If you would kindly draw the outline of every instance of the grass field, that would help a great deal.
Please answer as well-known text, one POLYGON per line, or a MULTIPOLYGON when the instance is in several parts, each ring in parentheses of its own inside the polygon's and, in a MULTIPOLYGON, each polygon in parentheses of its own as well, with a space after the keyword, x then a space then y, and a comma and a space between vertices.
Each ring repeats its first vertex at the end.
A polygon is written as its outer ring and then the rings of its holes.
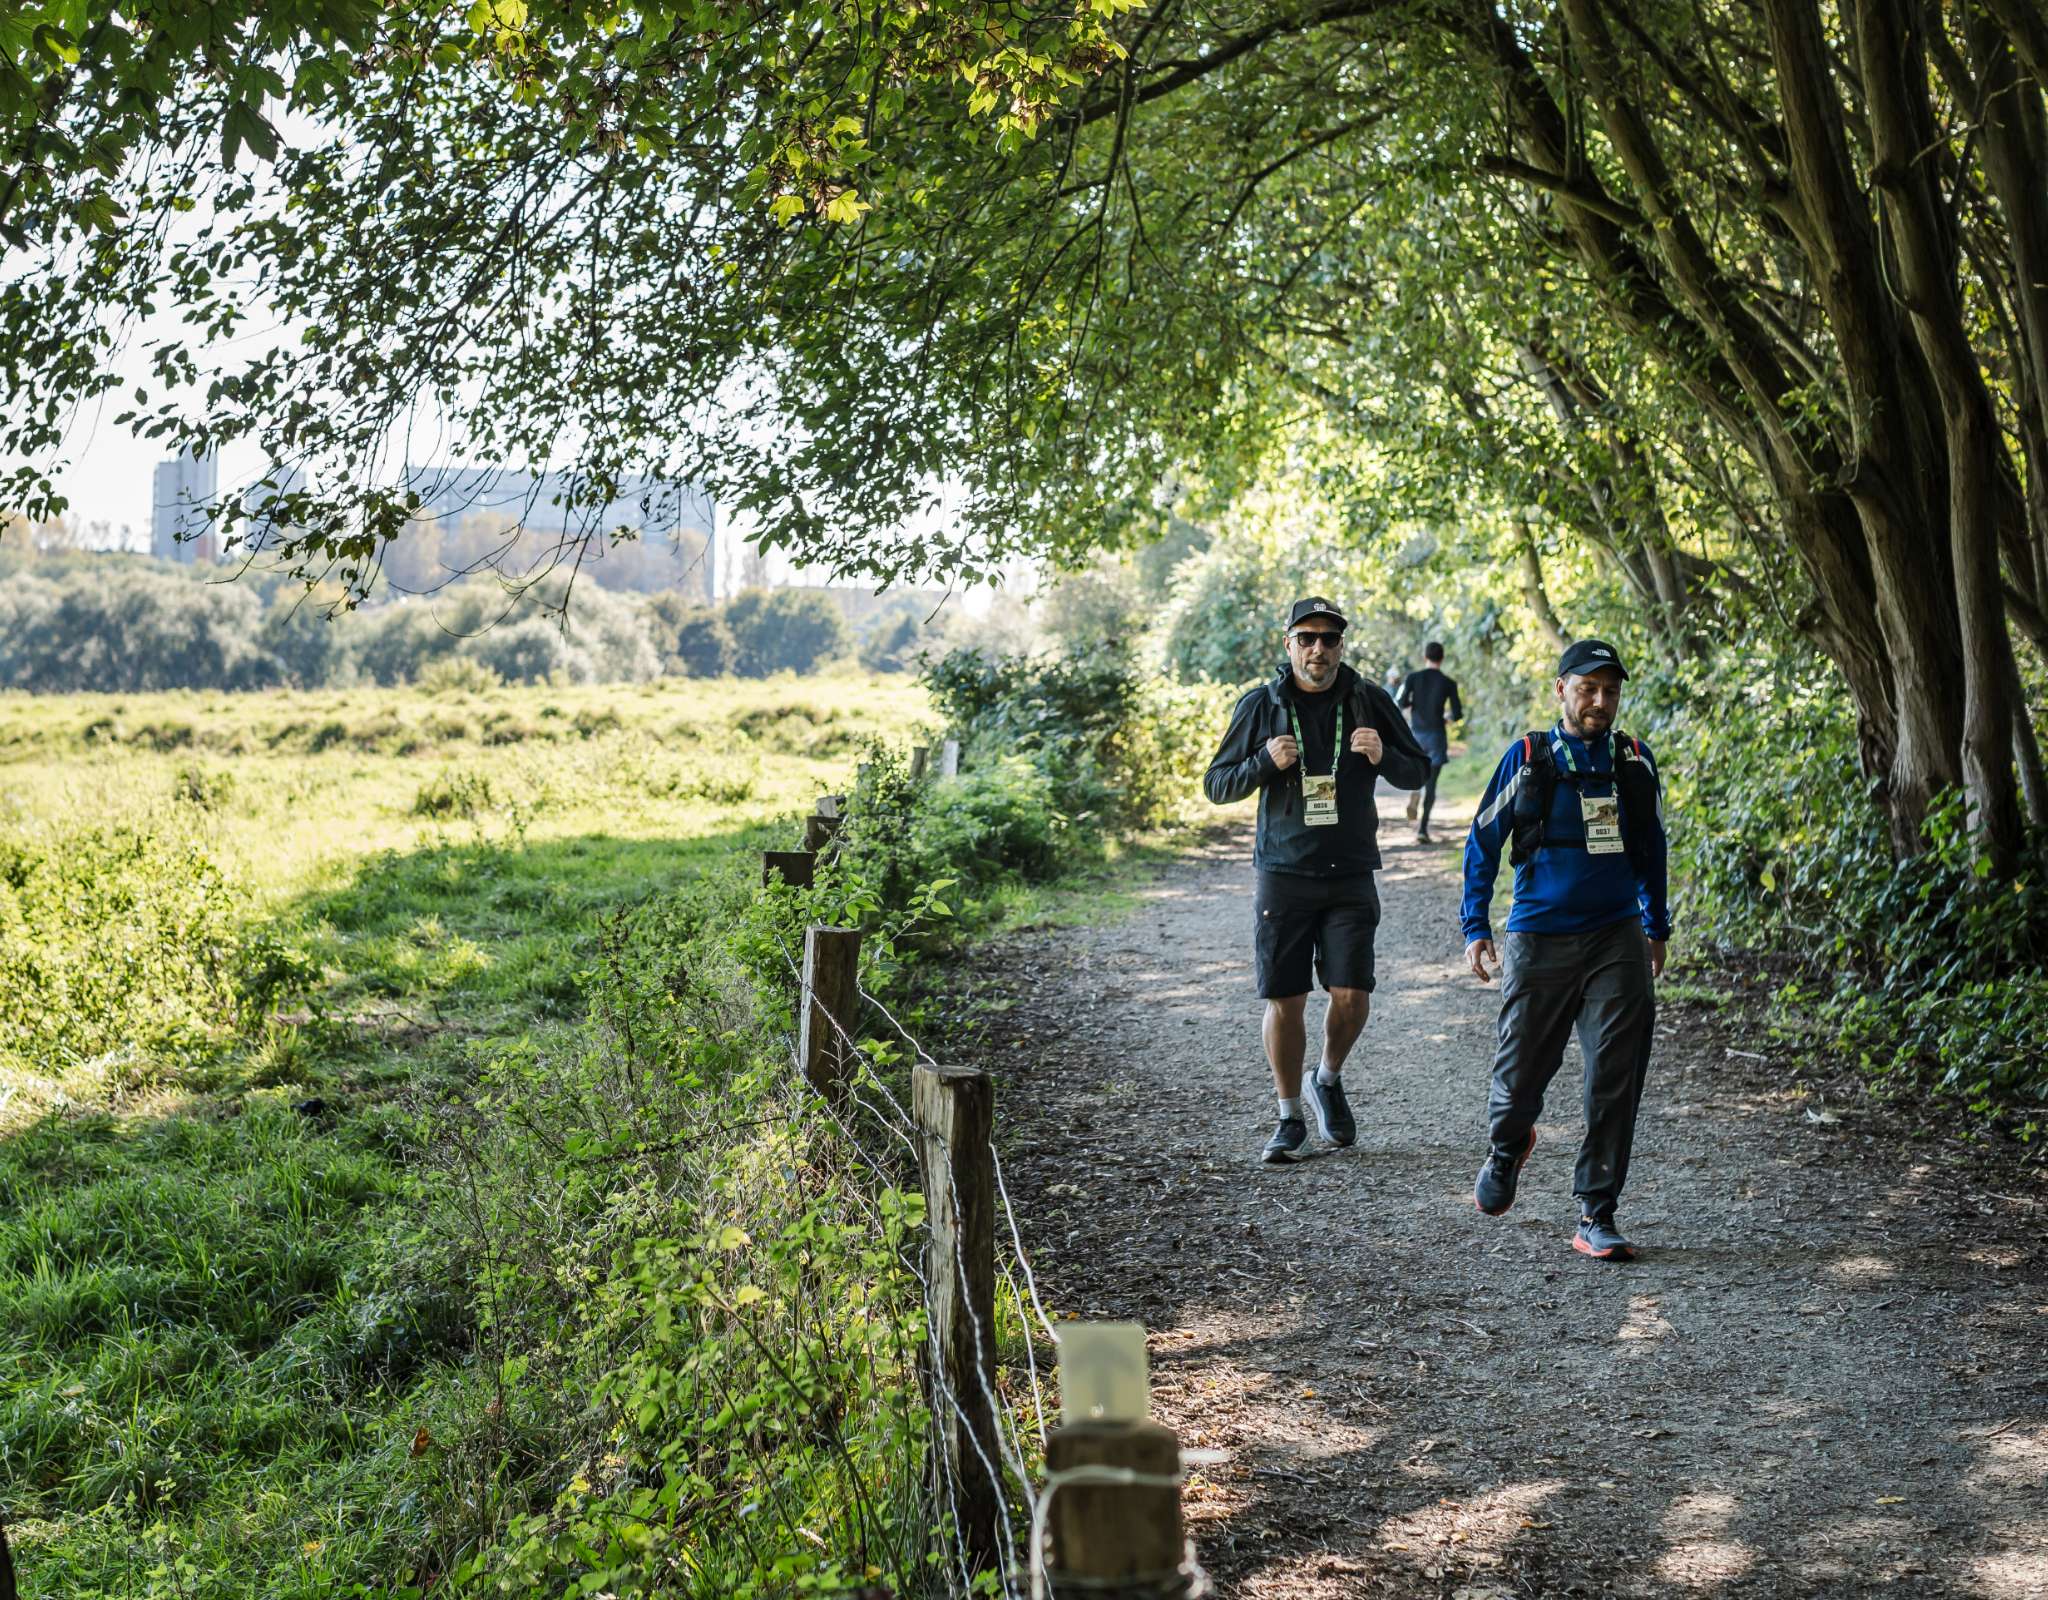
POLYGON ((544 1053, 576 1016, 608 911, 785 839, 770 823, 847 781, 867 739, 906 741, 928 713, 909 680, 851 677, 570 689, 0 699, 0 1476, 25 1594, 87 1596, 346 1595, 468 1512, 449 1500, 457 1476, 420 1470, 450 1408, 474 1382, 475 1309, 418 1220, 433 1150, 422 1130, 434 1108, 461 1101, 486 1050, 544 1053))

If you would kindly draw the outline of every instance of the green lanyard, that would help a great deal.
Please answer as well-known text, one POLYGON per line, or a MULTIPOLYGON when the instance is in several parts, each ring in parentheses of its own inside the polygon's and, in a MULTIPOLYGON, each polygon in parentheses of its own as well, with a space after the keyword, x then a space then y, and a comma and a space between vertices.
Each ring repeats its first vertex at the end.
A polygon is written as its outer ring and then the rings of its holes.
MULTIPOLYGON (((1344 708, 1341 699, 1336 707, 1331 776, 1335 776, 1343 748, 1344 708)), ((1290 701, 1289 706, 1290 718, 1298 749, 1298 756, 1303 772, 1307 775, 1307 750, 1295 705, 1290 701)))
MULTIPOLYGON (((1555 750, 1562 758, 1564 767, 1575 776, 1579 774, 1569 740, 1560 734, 1553 741, 1555 750)), ((1612 778, 1614 774, 1600 774, 1591 767, 1591 749, 1589 743, 1588 756, 1588 766, 1585 776, 1593 778, 1612 778)))

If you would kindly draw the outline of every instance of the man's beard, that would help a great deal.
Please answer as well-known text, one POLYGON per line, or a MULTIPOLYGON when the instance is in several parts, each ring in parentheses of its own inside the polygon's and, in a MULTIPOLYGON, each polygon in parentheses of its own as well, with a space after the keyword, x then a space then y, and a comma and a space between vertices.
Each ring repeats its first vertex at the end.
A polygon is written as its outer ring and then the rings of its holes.
POLYGON ((1581 737, 1605 732, 1612 726, 1613 713, 1602 710, 1592 710, 1577 716, 1566 712, 1565 719, 1567 731, 1581 737))

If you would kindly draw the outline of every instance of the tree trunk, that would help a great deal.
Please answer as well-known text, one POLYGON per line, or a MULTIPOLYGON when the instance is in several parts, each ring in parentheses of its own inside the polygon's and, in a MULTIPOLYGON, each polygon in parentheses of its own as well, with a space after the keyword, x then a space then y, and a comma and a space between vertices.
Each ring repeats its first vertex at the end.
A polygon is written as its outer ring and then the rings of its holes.
POLYGON ((1963 657, 1961 766, 1975 833, 1996 874, 2016 869, 2021 840, 2020 810, 2012 760, 2014 736, 2009 686, 2016 681, 2000 585, 1998 531, 2017 508, 2007 505, 2002 441, 1996 416, 1962 318, 1953 237, 1944 226, 1938 190, 1924 155, 1936 145, 1925 54, 1915 34, 1915 22, 1898 0, 1859 0, 1857 34, 1875 158, 1874 181, 1886 200, 1888 228, 1914 333, 1939 391, 1947 455, 1949 538, 1963 657))
POLYGON ((2014 319, 2019 325, 2021 370, 2016 373, 2022 438, 2027 457, 2025 558, 2011 575, 2039 603, 2048 599, 2048 426, 2044 426, 2043 406, 2048 406, 2048 208, 2042 204, 2041 175, 2048 158, 2048 126, 2044 126, 2040 87, 2020 74, 2006 36, 1981 12, 1973 17, 1968 34, 1983 111, 1981 128, 1984 168, 2005 221, 2013 283, 2014 319))
POLYGON ((1875 607, 1896 698, 1895 752, 1888 785, 1893 843, 1904 854, 1922 849, 1921 825, 1935 794, 1963 779, 1951 688, 1963 675, 1948 542, 1936 532, 1946 522, 1947 466, 1924 361, 1904 331, 1880 270, 1878 234, 1854 175, 1844 129, 1845 113, 1829 79, 1826 38, 1813 0, 1764 0, 1787 134, 1797 233, 1828 316, 1846 381, 1852 456, 1840 474, 1862 527, 1876 586, 1875 607))
POLYGON ((1520 558, 1523 576, 1523 595, 1536 622, 1553 649, 1561 655, 1572 641, 1563 627, 1547 592, 1540 556, 1530 524, 1524 518, 1520 524, 1520 558))

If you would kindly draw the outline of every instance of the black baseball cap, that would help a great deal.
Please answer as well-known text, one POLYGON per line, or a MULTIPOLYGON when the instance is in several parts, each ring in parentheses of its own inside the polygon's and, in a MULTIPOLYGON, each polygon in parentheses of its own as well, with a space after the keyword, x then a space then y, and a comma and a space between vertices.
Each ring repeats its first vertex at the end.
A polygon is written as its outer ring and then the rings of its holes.
POLYGON ((1563 653, 1559 662, 1557 676, 1562 677, 1587 674, 1602 668, 1614 668, 1624 680, 1629 676, 1612 646, 1598 639, 1582 639, 1570 645, 1563 653))
POLYGON ((1348 619, 1326 599, 1319 597, 1298 599, 1291 608, 1287 625, 1290 630, 1312 617, 1325 616, 1333 620, 1340 631, 1348 627, 1348 619))

